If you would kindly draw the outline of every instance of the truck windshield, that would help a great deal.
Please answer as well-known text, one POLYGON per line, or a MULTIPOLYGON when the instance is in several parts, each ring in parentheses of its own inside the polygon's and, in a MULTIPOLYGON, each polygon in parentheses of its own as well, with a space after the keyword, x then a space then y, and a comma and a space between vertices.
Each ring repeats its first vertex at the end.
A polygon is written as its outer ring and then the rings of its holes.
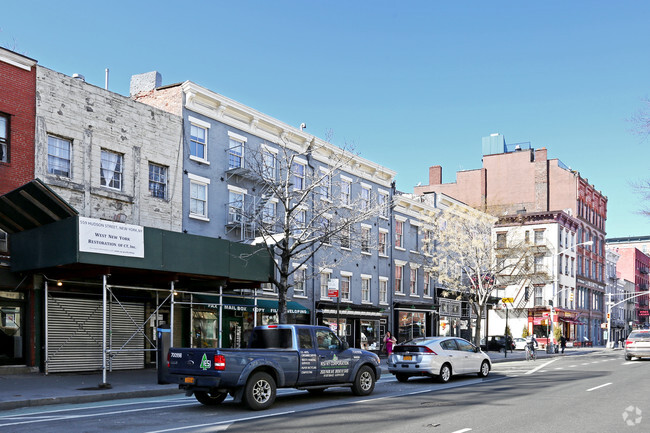
POLYGON ((261 349, 269 349, 273 348, 278 349, 283 349, 292 348, 292 334, 291 329, 261 329, 259 330, 254 330, 250 338, 249 344, 248 348, 261 349))

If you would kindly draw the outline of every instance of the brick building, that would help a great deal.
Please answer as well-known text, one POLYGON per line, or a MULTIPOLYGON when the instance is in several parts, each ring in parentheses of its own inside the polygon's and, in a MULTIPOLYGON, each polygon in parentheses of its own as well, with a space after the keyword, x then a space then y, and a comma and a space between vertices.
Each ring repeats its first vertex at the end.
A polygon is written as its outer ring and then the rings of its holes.
POLYGON ((605 224, 607 216, 607 198, 576 171, 564 164, 558 159, 549 159, 547 149, 535 149, 528 143, 507 144, 504 137, 498 133, 482 139, 482 168, 457 172, 455 183, 442 183, 442 166, 429 167, 429 184, 415 187, 415 194, 444 193, 475 208, 497 216, 519 213, 563 211, 580 222, 572 236, 576 236, 576 285, 577 295, 583 303, 585 312, 579 317, 585 320, 584 333, 580 328, 576 333, 596 342, 602 341, 602 330, 600 326, 603 320, 602 300, 605 292, 605 224))

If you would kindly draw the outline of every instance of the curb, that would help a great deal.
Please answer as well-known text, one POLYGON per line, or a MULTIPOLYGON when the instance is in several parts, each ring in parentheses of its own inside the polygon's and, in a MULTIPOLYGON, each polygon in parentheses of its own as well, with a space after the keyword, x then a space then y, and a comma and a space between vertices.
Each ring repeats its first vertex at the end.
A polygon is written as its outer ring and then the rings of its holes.
POLYGON ((50 397, 38 398, 26 400, 17 400, 0 402, 0 410, 8 410, 29 407, 34 407, 58 404, 68 404, 87 403, 112 400, 120 399, 139 398, 173 395, 174 394, 184 394, 183 391, 177 388, 167 388, 165 389, 141 390, 130 391, 112 392, 104 394, 78 395, 74 396, 50 397))

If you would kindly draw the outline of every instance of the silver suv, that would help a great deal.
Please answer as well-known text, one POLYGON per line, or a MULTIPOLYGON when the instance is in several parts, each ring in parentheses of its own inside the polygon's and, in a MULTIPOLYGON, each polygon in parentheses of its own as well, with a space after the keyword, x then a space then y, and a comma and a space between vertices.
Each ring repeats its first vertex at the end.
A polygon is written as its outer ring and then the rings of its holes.
POLYGON ((650 357, 650 330, 635 330, 630 333, 625 342, 625 347, 624 351, 625 359, 629 361, 634 357, 650 357))

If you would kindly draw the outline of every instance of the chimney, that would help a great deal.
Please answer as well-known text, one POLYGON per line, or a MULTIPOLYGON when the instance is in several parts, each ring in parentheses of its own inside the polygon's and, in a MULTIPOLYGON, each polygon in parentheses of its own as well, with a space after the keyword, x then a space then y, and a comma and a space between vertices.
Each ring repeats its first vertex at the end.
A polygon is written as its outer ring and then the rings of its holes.
POLYGON ((434 166, 429 167, 429 185, 438 185, 442 184, 442 167, 438 165, 434 166))
POLYGON ((156 71, 131 76, 130 89, 130 96, 134 96, 141 92, 145 92, 154 90, 162 85, 162 78, 161 74, 156 71))

